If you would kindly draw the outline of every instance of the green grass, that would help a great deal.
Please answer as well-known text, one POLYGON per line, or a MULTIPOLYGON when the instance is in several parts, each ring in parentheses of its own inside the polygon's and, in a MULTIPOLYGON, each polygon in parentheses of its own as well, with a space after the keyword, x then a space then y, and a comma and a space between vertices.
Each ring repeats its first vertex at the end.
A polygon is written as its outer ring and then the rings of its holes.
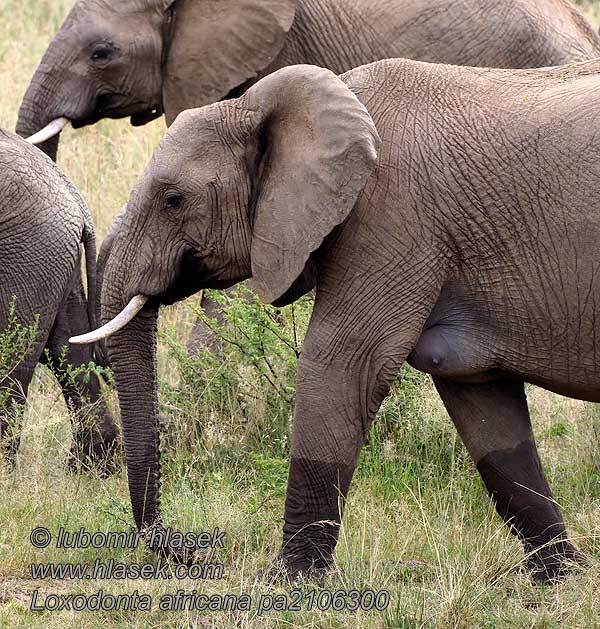
MULTIPOLYGON (((161 323, 160 370, 166 448, 163 457, 163 508, 166 524, 183 531, 219 527, 227 532, 226 547, 219 556, 226 566, 225 580, 204 582, 161 580, 98 581, 31 581, 30 562, 93 562, 97 557, 127 562, 155 560, 141 545, 137 550, 34 549, 28 540, 31 528, 44 525, 55 535, 60 527, 93 531, 128 530, 132 523, 124 471, 105 481, 93 472, 68 474, 64 464, 71 442, 69 422, 59 390, 44 369, 38 370, 28 404, 17 470, 0 466, 0 627, 354 627, 545 629, 600 627, 600 416, 594 405, 566 399, 530 386, 528 393, 541 454, 557 500, 562 506, 571 535, 590 559, 590 567, 553 587, 533 587, 526 575, 516 570, 524 554, 494 512, 478 478, 428 378, 406 369, 407 379, 385 403, 362 454, 349 499, 336 556, 337 569, 325 585, 329 589, 359 589, 390 590, 392 603, 386 613, 308 612, 169 613, 157 611, 159 596, 181 589, 218 593, 249 593, 256 599, 265 593, 289 593, 289 588, 272 587, 255 576, 270 563, 279 548, 287 469, 289 403, 277 404, 262 373, 265 364, 254 364, 232 351, 224 362, 205 371, 202 391, 194 390, 194 378, 204 364, 188 360, 180 351, 194 315, 185 304, 164 311, 161 323), (154 596, 153 612, 28 612, 32 592, 37 588, 43 597, 50 593, 143 592, 154 596)), ((59 163, 87 198, 102 238, 165 130, 162 120, 135 130, 125 121, 106 121, 90 128, 63 133, 59 163)), ((9 89, 0 90, 0 126, 14 128, 19 103, 35 66, 72 2, 57 0, 3 0, 0 16, 0 74, 9 89)), ((290 357, 270 338, 269 351, 277 351, 286 387, 290 357)), ((597 27, 600 3, 586 3, 585 11, 597 27)), ((287 333, 291 334, 289 310, 285 317, 287 333)), ((237 312, 243 322, 256 315, 237 312)), ((258 356, 254 338, 250 354, 258 356)), ((306 325, 301 312, 298 326, 306 325)))

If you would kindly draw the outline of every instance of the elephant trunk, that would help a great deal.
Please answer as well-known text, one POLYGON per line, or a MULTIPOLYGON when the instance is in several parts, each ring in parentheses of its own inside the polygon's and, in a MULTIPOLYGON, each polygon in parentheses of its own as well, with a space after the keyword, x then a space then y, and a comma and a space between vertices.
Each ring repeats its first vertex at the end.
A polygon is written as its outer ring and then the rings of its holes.
MULTIPOLYGON (((109 362, 113 370, 119 401, 131 504, 135 522, 143 537, 153 551, 170 556, 177 561, 189 561, 193 551, 165 537, 160 510, 160 440, 158 414, 157 340, 158 301, 139 294, 130 299, 129 286, 136 283, 132 275, 139 247, 134 235, 140 231, 139 216, 132 212, 126 217, 122 212, 113 225, 108 244, 102 247, 101 254, 104 258, 102 268, 101 314, 105 332, 98 338, 105 338, 109 362)), ((69 340, 74 343, 90 343, 91 334, 69 340)))
MULTIPOLYGON (((153 307, 141 312, 124 328, 108 339, 107 347, 117 386, 123 431, 130 497, 136 525, 142 533, 147 533, 161 523, 159 501, 160 459, 157 385, 156 340, 158 307, 153 307)), ((113 316, 119 310, 104 303, 102 311, 104 320, 113 316)))
MULTIPOLYGON (((55 102, 55 82, 49 73, 45 73, 41 65, 37 70, 27 90, 20 108, 16 130, 17 134, 24 138, 30 137, 45 127, 59 116, 53 113, 50 103, 55 102)), ((54 161, 56 161, 60 133, 36 146, 40 149, 54 161)))

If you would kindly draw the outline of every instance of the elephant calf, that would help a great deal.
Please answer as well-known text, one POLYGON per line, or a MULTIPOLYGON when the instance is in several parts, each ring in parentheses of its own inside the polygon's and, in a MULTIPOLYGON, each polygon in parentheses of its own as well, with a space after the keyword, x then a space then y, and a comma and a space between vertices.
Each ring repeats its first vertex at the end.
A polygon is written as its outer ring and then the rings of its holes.
POLYGON ((99 395, 99 381, 95 374, 88 376, 77 369, 92 360, 92 347, 68 347, 68 337, 86 331, 95 323, 94 305, 96 249, 92 220, 85 202, 70 183, 44 154, 14 134, 0 130, 0 334, 8 328, 12 308, 16 323, 30 327, 38 314, 37 336, 23 359, 7 374, 0 374, 0 394, 5 399, 0 410, 0 439, 10 460, 14 460, 19 442, 19 423, 20 411, 38 360, 47 363, 57 376, 71 411, 76 411, 78 416, 74 420, 75 443, 72 460, 73 465, 82 458, 101 459, 108 464, 107 471, 112 467, 111 456, 117 442, 118 433, 110 412, 99 395), (80 243, 85 246, 88 288, 91 300, 86 303, 80 269, 80 243))
POLYGON ((346 496, 369 427, 404 360, 430 374, 501 516, 525 546, 534 575, 541 581, 558 577, 580 555, 568 539, 562 517, 543 474, 532 431, 524 387, 525 381, 579 399, 600 401, 600 366, 596 322, 600 316, 600 276, 597 251, 600 240, 600 146, 595 129, 600 112, 600 60, 537 70, 500 70, 447 66, 397 59, 368 64, 338 77, 326 69, 292 65, 261 80, 240 98, 181 113, 168 132, 122 213, 104 274, 103 318, 119 317, 83 342, 112 333, 107 345, 120 398, 132 508, 138 528, 160 526, 156 351, 157 305, 170 304, 204 288, 225 288, 250 277, 263 301, 284 306, 316 286, 315 306, 299 364, 282 556, 291 574, 324 571, 331 562, 340 520, 339 498, 346 496))

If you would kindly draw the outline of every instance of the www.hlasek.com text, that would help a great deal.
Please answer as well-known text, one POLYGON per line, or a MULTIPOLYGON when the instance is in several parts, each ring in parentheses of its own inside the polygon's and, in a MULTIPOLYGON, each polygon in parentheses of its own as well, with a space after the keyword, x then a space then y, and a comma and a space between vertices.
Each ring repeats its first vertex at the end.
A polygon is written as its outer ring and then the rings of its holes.
POLYGON ((219 562, 209 562, 185 564, 170 563, 162 559, 152 563, 129 563, 119 562, 112 559, 104 561, 97 558, 93 564, 81 563, 34 563, 30 565, 32 579, 75 580, 79 579, 94 580, 106 579, 123 580, 148 579, 165 579, 218 580, 225 577, 225 565, 219 562))

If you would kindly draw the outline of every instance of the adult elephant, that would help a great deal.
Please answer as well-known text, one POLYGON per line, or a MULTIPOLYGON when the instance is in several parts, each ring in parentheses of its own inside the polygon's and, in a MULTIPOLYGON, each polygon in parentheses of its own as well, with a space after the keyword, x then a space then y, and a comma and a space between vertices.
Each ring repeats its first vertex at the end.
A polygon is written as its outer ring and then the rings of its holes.
POLYGON ((159 508, 159 440, 157 414, 156 333, 158 304, 170 304, 203 288, 225 288, 251 277, 262 300, 283 306, 316 286, 315 306, 299 362, 290 469, 285 510, 283 557, 291 573, 324 570, 331 561, 340 523, 339 499, 345 497, 369 426, 404 360, 430 374, 502 518, 523 542, 538 580, 558 577, 579 554, 568 540, 563 519, 544 476, 533 436, 524 387, 526 381, 578 399, 600 401, 600 375, 596 323, 600 315, 600 276, 596 254, 600 235, 600 203, 595 184, 600 178, 600 147, 593 122, 600 116, 600 60, 539 70, 492 70, 439 65, 386 59, 340 76, 313 66, 289 66, 261 80, 239 98, 181 114, 168 132, 130 198, 114 237, 102 287, 103 319, 118 317, 98 333, 75 341, 86 342, 114 333, 107 342, 119 392, 133 514, 139 528, 162 526, 159 508))
MULTIPOLYGON (((49 47, 24 97, 16 131, 26 137, 51 124, 36 138, 36 142, 58 132, 69 119, 76 128, 107 118, 131 117, 132 124, 141 125, 164 113, 169 125, 181 111, 238 95, 262 76, 286 65, 308 63, 329 68, 337 74, 383 58, 400 57, 460 65, 521 68, 557 65, 600 56, 600 39, 568 0, 307 0, 78 0, 49 47)), ((218 342, 202 322, 196 324, 189 345, 193 352, 201 344, 216 350, 218 342)), ((38 145, 53 159, 57 158, 58 134, 38 145)), ((209 315, 220 318, 220 307, 204 298, 202 304, 209 315)))
MULTIPOLYGON (((164 113, 169 125, 182 110, 202 106, 240 93, 258 78, 286 65, 308 63, 329 68, 337 74, 379 59, 398 57, 461 65, 525 68, 558 65, 600 56, 599 37, 575 8, 565 0, 339 0, 78 0, 45 54, 23 99, 16 132, 26 137, 55 121, 68 118, 75 128, 94 123, 102 118, 131 117, 132 124, 141 125, 164 113)), ((57 153, 58 135, 39 145, 54 160, 57 153)), ((53 124, 48 133, 58 133, 62 125, 53 124)))
POLYGON ((117 442, 118 432, 106 404, 99 394, 99 382, 97 376, 78 369, 92 360, 92 347, 69 347, 68 338, 75 332, 89 330, 96 322, 94 310, 85 304, 94 303, 96 251, 93 225, 87 206, 77 191, 46 156, 14 134, 0 130, 0 332, 6 331, 10 323, 32 327, 38 314, 37 335, 28 348, 13 347, 21 360, 9 365, 7 357, 3 356, 3 372, 0 376, 0 439, 10 460, 14 460, 19 443, 19 420, 23 403, 37 362, 45 362, 55 373, 61 385, 73 419, 74 439, 71 461, 74 465, 101 460, 106 471, 112 468, 112 455, 117 442), (88 290, 91 301, 86 303, 81 274, 80 243, 85 245, 88 290), (27 348, 26 356, 20 355, 27 348))

